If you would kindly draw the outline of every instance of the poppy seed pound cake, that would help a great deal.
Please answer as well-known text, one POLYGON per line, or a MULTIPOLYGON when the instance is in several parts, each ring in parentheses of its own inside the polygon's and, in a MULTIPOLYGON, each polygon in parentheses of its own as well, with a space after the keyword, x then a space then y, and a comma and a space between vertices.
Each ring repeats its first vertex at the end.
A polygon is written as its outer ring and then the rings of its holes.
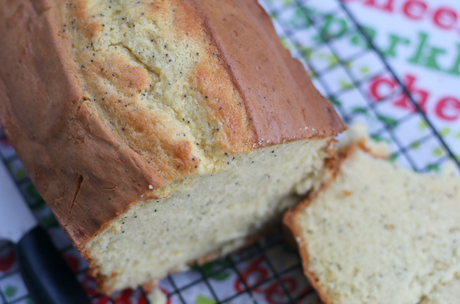
POLYGON ((97 276, 99 288, 106 293, 140 284, 153 284, 168 273, 181 270, 188 262, 208 260, 237 248, 281 218, 284 211, 298 202, 298 196, 319 185, 327 171, 326 161, 334 155, 332 138, 346 128, 331 104, 315 89, 302 65, 282 46, 267 14, 254 0, 0 0, 0 116, 1 124, 37 188, 76 247, 89 262, 92 273, 97 276))
POLYGON ((327 183, 310 198, 285 215, 284 222, 294 234, 300 252, 305 273, 326 304, 388 303, 397 304, 428 304, 459 303, 460 295, 460 177, 453 175, 422 175, 394 165, 376 156, 361 139, 350 146, 339 161, 340 166, 335 179, 327 183))

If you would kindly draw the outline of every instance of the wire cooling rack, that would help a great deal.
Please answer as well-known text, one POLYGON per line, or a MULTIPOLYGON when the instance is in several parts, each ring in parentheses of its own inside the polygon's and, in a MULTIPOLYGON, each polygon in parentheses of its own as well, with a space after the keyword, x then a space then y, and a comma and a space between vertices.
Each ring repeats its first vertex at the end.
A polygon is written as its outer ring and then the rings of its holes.
MULTIPOLYGON (((420 172, 436 171, 450 161, 460 165, 452 150, 403 85, 383 56, 346 6, 338 0, 263 0, 262 4, 272 18, 281 40, 304 65, 311 75, 315 85, 334 105, 340 115, 348 125, 355 121, 363 122, 369 126, 372 137, 377 141, 386 140, 394 152, 390 159, 420 172), (370 96, 369 91, 372 81, 379 77, 387 77, 398 88, 376 100, 370 96), (396 97, 401 98, 405 97, 413 107, 412 111, 396 112, 391 109, 391 104, 396 97), (334 29, 334 24, 340 25, 339 29, 334 29), (427 154, 423 151, 436 151, 427 154)), ((286 245, 280 231, 275 231, 251 246, 211 263, 201 266, 195 265, 187 272, 171 275, 161 281, 159 286, 168 298, 168 303, 195 304, 231 303, 268 303, 273 304, 296 303, 320 303, 318 296, 303 275, 300 257, 286 245)), ((94 279, 86 274, 88 266, 71 245, 48 208, 35 189, 3 133, 0 138, 0 153, 37 218, 48 230, 52 239, 61 251, 88 293, 96 304, 149 304, 147 297, 141 289, 121 291, 109 298, 100 295, 96 292, 94 279)), ((4 243, 0 245, 0 303, 32 303, 18 271, 11 245, 4 243)))

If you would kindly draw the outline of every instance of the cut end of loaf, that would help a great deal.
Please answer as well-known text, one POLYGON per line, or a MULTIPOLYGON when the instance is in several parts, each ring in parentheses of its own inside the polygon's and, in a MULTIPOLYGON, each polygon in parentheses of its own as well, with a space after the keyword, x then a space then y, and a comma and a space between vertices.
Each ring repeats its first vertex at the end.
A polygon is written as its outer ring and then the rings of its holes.
POLYGON ((247 155, 234 156, 229 162, 229 170, 210 175, 188 177, 174 186, 174 192, 167 198, 155 200, 147 200, 136 205, 118 219, 114 220, 108 229, 91 241, 85 249, 92 262, 92 266, 101 278, 101 286, 106 293, 160 279, 169 273, 186 269, 188 263, 211 254, 215 257, 224 255, 246 244, 249 237, 256 235, 279 221, 284 211, 296 205, 309 190, 319 186, 328 173, 324 165, 325 160, 329 157, 330 139, 303 141, 259 149, 247 155))
POLYGON ((326 304, 385 303, 421 303, 428 304, 443 303, 457 302, 460 283, 460 210, 458 203, 460 199, 460 178, 452 176, 422 175, 394 165, 371 154, 362 141, 352 143, 344 153, 335 180, 331 180, 306 201, 285 215, 284 222, 291 230, 295 237, 301 254, 305 273, 326 304))

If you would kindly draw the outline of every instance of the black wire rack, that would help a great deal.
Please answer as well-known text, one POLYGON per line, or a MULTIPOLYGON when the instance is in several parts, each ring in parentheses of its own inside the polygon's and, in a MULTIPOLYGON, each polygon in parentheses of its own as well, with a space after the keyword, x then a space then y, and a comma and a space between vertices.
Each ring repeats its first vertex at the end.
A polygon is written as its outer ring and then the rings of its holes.
MULTIPOLYGON (((361 27, 346 5, 338 0, 263 0, 262 4, 273 19, 277 31, 282 41, 309 71, 316 86, 335 106, 339 114, 347 124, 357 121, 362 121, 370 126, 371 136, 378 141, 383 140, 388 142, 393 151, 391 159, 420 172, 437 171, 449 162, 454 163, 460 168, 459 160, 430 119, 422 110, 374 44, 365 27, 361 27), (369 96, 369 84, 377 77, 386 77, 394 82, 396 89, 377 101, 369 96), (405 96, 414 109, 396 117, 387 116, 387 106, 397 96, 405 96), (420 162, 416 152, 423 145, 436 152, 430 161, 420 162), (363 69, 358 75, 354 68, 362 59, 372 62, 372 70, 363 69), (345 51, 340 45, 345 38, 355 41, 355 49, 345 51), (332 33, 326 29, 331 20, 342 24, 341 31, 332 33), (422 130, 415 136, 410 135, 412 129, 418 127, 422 130), (338 86, 331 83, 331 79, 339 79, 338 86)), ((161 281, 159 286, 167 293, 169 303, 189 304, 248 303, 260 304, 309 303, 320 303, 318 296, 303 275, 300 257, 285 244, 279 229, 254 244, 224 258, 201 266, 195 265, 187 272, 171 275, 161 281)), ((40 223, 53 232, 53 239, 71 265, 76 275, 82 282, 95 303, 100 304, 148 304, 148 300, 141 288, 117 293, 109 299, 94 292, 94 282, 87 275, 87 264, 70 244, 46 205, 36 191, 5 136, 0 134, 0 151, 2 158, 40 223)), ((25 287, 12 291, 7 283, 16 278, 20 282, 18 269, 13 260, 12 246, 7 243, 0 243, 0 259, 9 261, 12 266, 4 272, 0 262, 0 304, 31 304, 25 287)))

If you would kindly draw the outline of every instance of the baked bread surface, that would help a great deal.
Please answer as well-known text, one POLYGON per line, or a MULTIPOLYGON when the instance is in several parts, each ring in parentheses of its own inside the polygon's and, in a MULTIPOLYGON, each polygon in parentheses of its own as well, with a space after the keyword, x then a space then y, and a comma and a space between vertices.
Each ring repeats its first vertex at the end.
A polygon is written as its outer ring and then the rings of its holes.
POLYGON ((71 2, 58 0, 1 0, 0 21, 0 118, 2 125, 35 184, 76 246, 82 247, 111 221, 141 199, 166 196, 170 193, 154 193, 160 188, 191 174, 201 174, 223 170, 226 154, 247 153, 256 148, 304 138, 330 137, 345 129, 332 106, 315 90, 302 66, 280 44, 267 15, 255 1, 197 1, 193 0, 137 1, 76 0, 71 2))
POLYGON ((268 16, 256 1, 174 0, 155 1, 137 0, 0 0, 0 122, 35 185, 74 244, 88 261, 102 291, 108 294, 118 289, 155 282, 168 273, 184 269, 186 263, 205 257, 222 255, 243 245, 248 237, 256 235, 277 221, 286 208, 294 206, 300 196, 320 184, 326 172, 325 161, 333 156, 332 137, 346 128, 332 106, 313 86, 303 66, 281 45, 268 16))

